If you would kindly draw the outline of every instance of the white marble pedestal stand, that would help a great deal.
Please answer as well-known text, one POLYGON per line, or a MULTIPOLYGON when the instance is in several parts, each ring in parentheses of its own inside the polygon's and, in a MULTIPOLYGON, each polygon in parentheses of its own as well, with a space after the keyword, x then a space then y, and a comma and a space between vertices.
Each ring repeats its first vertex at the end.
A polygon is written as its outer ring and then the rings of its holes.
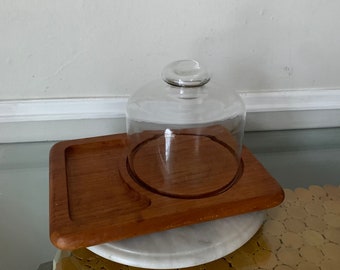
POLYGON ((253 212, 245 214, 216 220, 202 223, 137 237, 115 242, 111 242, 90 247, 88 249, 101 256, 112 261, 127 265, 144 268, 161 269, 183 268, 203 264, 215 260, 228 254, 236 250, 249 240, 257 231, 263 223, 265 217, 264 212, 253 212))

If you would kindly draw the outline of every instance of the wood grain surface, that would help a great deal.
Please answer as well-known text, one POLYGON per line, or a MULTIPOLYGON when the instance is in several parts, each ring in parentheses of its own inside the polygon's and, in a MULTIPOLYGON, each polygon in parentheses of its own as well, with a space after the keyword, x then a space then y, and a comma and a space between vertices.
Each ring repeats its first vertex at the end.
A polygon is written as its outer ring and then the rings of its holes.
MULTIPOLYGON (((267 211, 267 218, 262 227, 246 244, 237 250, 215 261, 206 264, 188 268, 181 268, 185 270, 270 270, 338 270, 340 263, 340 186, 329 185, 319 186, 314 185, 307 188, 285 189, 286 198, 281 205, 267 211)), ((69 253, 63 253, 56 262, 56 270, 100 269, 115 270, 142 270, 142 268, 127 266, 103 258, 86 249, 79 249, 69 253)))
POLYGON ((237 152, 237 145, 236 141, 226 129, 221 126, 217 125, 205 128, 177 130, 162 132, 150 131, 139 134, 137 144, 129 151, 128 166, 129 172, 132 178, 148 189, 161 195, 178 198, 200 198, 215 195, 228 189, 238 178, 242 172, 241 158, 237 152))
MULTIPOLYGON (((206 194, 213 191, 210 195, 197 198, 186 198, 165 196, 147 188, 134 179, 126 166, 127 162, 127 134, 118 134, 107 136, 61 142, 53 146, 50 152, 50 237, 53 244, 58 248, 71 250, 84 247, 177 227, 248 212, 270 208, 280 204, 284 197, 283 190, 251 153, 248 149, 244 148, 242 154, 242 166, 241 174, 235 178, 235 173, 239 168, 233 158, 232 173, 223 171, 223 165, 218 162, 229 162, 230 152, 226 151, 224 146, 212 144, 220 150, 205 146, 207 142, 211 144, 208 137, 200 137, 200 147, 210 155, 221 150, 214 158, 204 156, 198 157, 198 161, 207 163, 212 162, 207 169, 198 168, 199 173, 204 172, 201 178, 190 177, 190 169, 187 173, 189 179, 181 189, 179 177, 176 178, 175 192, 170 185, 170 192, 176 194, 185 194, 186 190, 192 195, 206 194), (228 189, 220 190, 221 185, 233 181, 228 189), (217 169, 211 178, 207 177, 206 172, 217 169), (225 152, 227 157, 219 156, 225 152), (218 177, 225 178, 222 182, 218 177)), ((153 176, 153 172, 146 171, 149 182, 155 176, 156 186, 160 190, 159 181, 160 175, 153 176)), ((138 156, 138 175, 143 169, 142 156, 138 156)), ((181 141, 180 146, 189 145, 191 150, 192 143, 186 141, 190 137, 185 137, 185 144, 181 141)), ((148 151, 144 151, 146 164, 150 162, 148 155, 148 151)))

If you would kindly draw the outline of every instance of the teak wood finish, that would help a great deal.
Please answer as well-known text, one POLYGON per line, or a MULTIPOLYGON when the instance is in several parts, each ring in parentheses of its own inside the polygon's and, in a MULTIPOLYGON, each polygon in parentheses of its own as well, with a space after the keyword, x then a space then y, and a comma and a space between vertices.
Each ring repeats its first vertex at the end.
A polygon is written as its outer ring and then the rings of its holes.
MULTIPOLYGON (((339 270, 340 238, 339 230, 340 224, 340 185, 333 185, 317 186, 313 185, 308 188, 285 189, 285 201, 278 207, 268 210, 266 219, 261 229, 245 244, 236 251, 212 262, 187 268, 181 268, 176 270, 233 270, 238 269, 285 270, 289 269, 310 270, 318 269, 329 270, 339 270)), ((56 270, 96 270, 100 269, 111 270, 146 270, 145 268, 135 267, 108 260, 86 249, 78 249, 70 253, 62 251, 56 264, 56 270)))
POLYGON ((127 134, 121 134, 66 141, 55 144, 50 151, 50 239, 57 248, 70 250, 85 247, 187 225, 273 207, 281 203, 284 198, 284 192, 277 182, 256 159, 247 148, 243 147, 241 163, 237 158, 232 140, 229 135, 219 133, 221 128, 213 128, 213 135, 202 133, 197 135, 184 130, 175 134, 177 140, 174 144, 179 153, 185 153, 179 161, 177 156, 169 163, 173 172, 168 179, 164 179, 160 168, 155 167, 158 150, 154 150, 159 146, 164 147, 161 135, 152 133, 146 134, 141 145, 137 146, 129 153, 127 134), (199 147, 198 154, 190 158, 193 145, 193 139, 199 147), (199 168, 192 167, 191 162, 202 163, 199 168))
POLYGON ((157 131, 147 131, 133 135, 132 137, 138 137, 129 140, 129 146, 128 160, 126 164, 128 171, 132 178, 147 189, 164 196, 191 199, 212 196, 224 191, 231 187, 233 183, 237 180, 242 172, 243 167, 240 157, 237 153, 239 149, 235 140, 229 132, 223 127, 218 125, 207 127, 175 130, 157 131))

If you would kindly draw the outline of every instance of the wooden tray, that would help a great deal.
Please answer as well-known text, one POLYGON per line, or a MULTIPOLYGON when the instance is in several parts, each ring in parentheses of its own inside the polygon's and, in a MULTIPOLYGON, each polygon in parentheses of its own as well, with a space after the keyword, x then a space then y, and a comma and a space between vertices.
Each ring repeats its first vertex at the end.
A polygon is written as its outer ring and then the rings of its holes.
POLYGON ((227 186, 222 186, 219 180, 214 181, 216 185, 212 191, 209 181, 199 183, 199 187, 193 187, 194 192, 186 196, 177 186, 173 193, 167 194, 156 183, 156 190, 138 181, 130 170, 127 161, 127 134, 121 134, 60 142, 53 146, 50 152, 50 239, 57 248, 70 250, 122 239, 220 218, 270 208, 276 206, 284 200, 284 192, 278 183, 268 173, 247 148, 243 147, 242 160, 242 165, 228 181, 227 186))

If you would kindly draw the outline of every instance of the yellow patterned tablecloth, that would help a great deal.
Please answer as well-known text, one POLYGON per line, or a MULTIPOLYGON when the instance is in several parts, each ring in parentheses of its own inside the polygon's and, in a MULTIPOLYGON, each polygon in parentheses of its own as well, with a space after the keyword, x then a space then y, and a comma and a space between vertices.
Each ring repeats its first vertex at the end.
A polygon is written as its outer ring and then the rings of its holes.
MULTIPOLYGON (((206 264, 184 269, 210 270, 229 269, 252 270, 256 269, 287 270, 291 269, 308 270, 340 270, 340 186, 333 186, 327 185, 322 187, 318 186, 311 186, 307 189, 299 188, 294 190, 285 189, 285 200, 280 206, 267 211, 267 218, 260 230, 243 246, 234 252, 218 260, 206 264)), ((63 252, 59 253, 54 262, 54 270, 81 270, 85 269, 108 270, 135 270, 140 268, 122 265, 105 259, 85 249, 80 249, 67 253, 63 252)))

